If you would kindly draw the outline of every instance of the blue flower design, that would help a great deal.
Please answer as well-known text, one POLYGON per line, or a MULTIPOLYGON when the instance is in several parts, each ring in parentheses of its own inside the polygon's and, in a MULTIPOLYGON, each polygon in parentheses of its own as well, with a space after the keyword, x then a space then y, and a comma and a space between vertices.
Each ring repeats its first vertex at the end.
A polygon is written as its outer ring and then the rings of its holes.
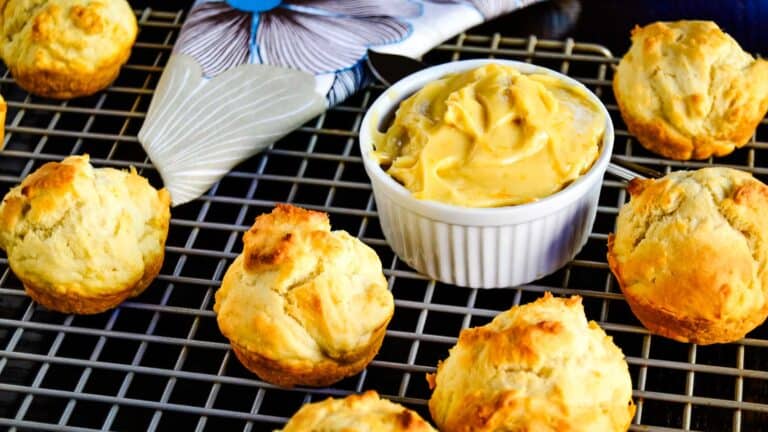
MULTIPOLYGON (((410 25, 401 19, 416 16, 420 13, 420 5, 409 0, 345 0, 229 0, 201 2, 193 7, 175 48, 198 59, 206 76, 212 77, 237 65, 251 62, 283 66, 318 74, 341 71, 358 67, 369 46, 398 42, 410 33, 410 25)), ((345 80, 354 79, 357 72, 352 72, 345 80)))
POLYGON ((330 107, 341 102, 356 91, 369 83, 371 77, 363 62, 358 62, 356 65, 346 70, 340 71, 335 74, 333 83, 326 97, 330 107))

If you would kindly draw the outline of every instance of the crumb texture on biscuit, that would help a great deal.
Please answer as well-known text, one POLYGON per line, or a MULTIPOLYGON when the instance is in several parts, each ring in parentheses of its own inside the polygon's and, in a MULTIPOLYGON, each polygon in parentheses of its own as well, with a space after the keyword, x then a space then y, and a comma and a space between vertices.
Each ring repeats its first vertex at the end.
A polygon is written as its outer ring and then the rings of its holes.
POLYGON ((282 429, 274 432, 301 432, 312 431, 335 432, 362 431, 391 432, 437 432, 415 412, 398 404, 382 398, 374 391, 368 391, 362 394, 352 395, 342 399, 329 398, 323 401, 305 405, 296 412, 282 429))
POLYGON ((116 76, 121 65, 127 60, 138 30, 135 14, 126 0, 6 0, 0 2, 0 54, 21 86, 43 96, 62 98, 78 96, 91 93, 110 83, 116 76))
POLYGON ((430 412, 439 429, 446 432, 467 431, 626 431, 634 414, 634 405, 631 398, 632 386, 627 364, 621 351, 595 322, 587 322, 580 297, 555 298, 548 293, 535 302, 515 307, 498 315, 487 325, 463 330, 456 345, 450 349, 448 358, 439 364, 436 373, 427 377, 434 391, 429 402, 430 412))
POLYGON ((711 21, 679 21, 675 22, 658 22, 642 27, 636 27, 632 33, 632 46, 620 62, 614 78, 614 90, 622 115, 630 130, 646 148, 667 157, 684 160, 726 155, 747 142, 768 109, 768 63, 743 51, 736 41, 711 21))
POLYGON ((608 257, 609 263, 633 309, 644 324, 653 331, 678 340, 702 343, 725 342, 737 339, 763 321, 768 313, 768 205, 768 187, 745 172, 727 168, 705 168, 700 170, 674 172, 658 180, 635 181, 630 187, 631 199, 620 211, 615 235, 611 237, 608 257))
POLYGON ((319 363, 351 364, 371 355, 370 349, 377 349, 394 309, 393 298, 387 287, 378 256, 371 248, 344 231, 332 231, 326 214, 280 204, 271 213, 260 215, 250 230, 243 235, 244 250, 230 266, 216 295, 215 309, 220 329, 233 345, 258 357, 260 362, 287 372, 313 370, 319 363))
POLYGON ((71 156, 60 162, 47 162, 8 192, 0 206, 0 245, 7 253, 11 268, 25 284, 52 295, 94 297, 107 296, 132 287, 143 288, 145 272, 156 273, 162 260, 170 215, 170 198, 165 190, 158 191, 133 170, 129 172, 108 168, 92 168, 88 156, 71 156))

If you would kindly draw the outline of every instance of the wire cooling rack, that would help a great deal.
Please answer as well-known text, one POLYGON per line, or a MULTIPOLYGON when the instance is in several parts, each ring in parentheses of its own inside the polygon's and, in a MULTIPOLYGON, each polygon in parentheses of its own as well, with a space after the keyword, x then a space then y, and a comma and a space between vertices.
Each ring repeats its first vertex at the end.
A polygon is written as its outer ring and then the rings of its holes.
MULTIPOLYGON (((447 353, 462 328, 483 324, 512 305, 533 300, 548 290, 561 295, 582 294, 588 317, 600 323, 627 355, 638 407, 632 430, 664 430, 753 431, 768 430, 768 326, 762 326, 738 343, 709 346, 682 344, 648 334, 633 317, 611 276, 605 260, 607 234, 613 230, 618 207, 626 200, 625 183, 606 177, 594 230, 582 252, 564 269, 533 284, 509 289, 485 290, 457 288, 425 279, 398 260, 384 241, 356 143, 356 131, 367 106, 383 89, 373 86, 321 116, 238 167, 200 199, 173 210, 165 264, 159 277, 144 294, 109 312, 93 316, 73 316, 49 312, 31 302, 2 257, 0 261, 0 425, 15 430, 193 430, 262 431, 277 428, 304 403, 371 388, 428 416, 426 401, 430 394, 424 377, 447 353), (329 212, 333 226, 359 236, 379 253, 396 300, 396 310, 380 353, 366 371, 326 389, 282 389, 262 382, 239 365, 217 328, 212 308, 213 296, 227 267, 242 247, 240 237, 257 215, 268 210, 277 202, 288 202, 329 212)), ((112 88, 91 97, 58 103, 28 95, 16 86, 4 68, 0 82, 9 107, 5 148, 0 154, 0 194, 45 162, 88 151, 95 165, 126 167, 133 164, 157 186, 161 181, 135 138, 184 16, 182 12, 139 11, 141 32, 130 61, 112 88)), ((607 49, 591 44, 464 34, 430 52, 425 59, 431 63, 492 56, 529 61, 570 74, 592 88, 605 101, 617 126, 615 153, 660 171, 707 165, 714 161, 682 163, 660 159, 637 146, 623 128, 609 84, 615 59, 607 49)), ((764 123, 748 147, 715 162, 748 170, 765 179, 768 169, 768 128, 764 123)))

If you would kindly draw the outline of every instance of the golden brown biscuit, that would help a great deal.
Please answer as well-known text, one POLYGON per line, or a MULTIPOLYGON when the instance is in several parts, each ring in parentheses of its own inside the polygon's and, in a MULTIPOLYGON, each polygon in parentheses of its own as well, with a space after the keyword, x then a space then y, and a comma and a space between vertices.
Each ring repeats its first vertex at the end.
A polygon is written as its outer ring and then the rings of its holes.
POLYGON ((632 46, 618 65, 613 82, 613 88, 622 116, 630 131, 646 149, 667 157, 680 160, 697 159, 726 155, 747 142, 768 109, 768 62, 754 58, 742 50, 738 43, 720 29, 715 23, 707 21, 679 21, 675 22, 658 22, 632 30, 632 46))
POLYGON ((41 96, 62 99, 88 95, 107 87, 117 76, 122 65, 127 61, 137 33, 137 24, 134 12, 125 0, 0 0, 0 53, 18 84, 30 92, 41 96))
POLYGON ((259 215, 251 229, 243 235, 244 250, 230 266, 216 295, 215 309, 220 330, 230 341, 235 354, 245 366, 266 381, 283 386, 303 385, 324 386, 361 371, 371 360, 379 349, 394 308, 393 298, 387 287, 379 258, 373 250, 344 231, 331 231, 327 214, 279 204, 271 213, 259 215))
POLYGON ((498 315, 488 325, 463 330, 456 345, 450 350, 448 358, 439 364, 436 374, 426 376, 434 391, 429 402, 430 412, 439 429, 445 432, 468 431, 597 431, 610 432, 627 430, 635 410, 631 397, 632 385, 627 364, 621 351, 594 321, 587 322, 580 297, 556 298, 547 293, 533 303, 514 307, 498 315))
POLYGON ((608 261, 634 314, 651 332, 680 341, 702 344, 721 343, 738 340, 768 317, 768 245, 765 240, 768 235, 768 187, 747 173, 727 168, 707 168, 696 171, 674 172, 658 180, 634 180, 629 185, 630 201, 622 207, 618 216, 615 235, 608 236, 608 261))
POLYGON ((2 149, 4 145, 4 140, 5 124, 7 109, 7 104, 1 94, 0 97, 0 149, 2 149))
POLYGON ((379 398, 378 394, 374 391, 368 391, 359 395, 352 395, 342 399, 329 398, 323 401, 305 405, 295 413, 282 430, 277 432, 305 432, 312 431, 335 432, 437 432, 415 412, 388 400, 379 398))
POLYGON ((61 162, 46 163, 9 191, 0 205, 0 247, 6 251, 11 268, 23 283, 27 292, 33 299, 47 308, 67 313, 91 314, 113 308, 125 299, 140 294, 157 275, 162 265, 170 215, 170 196, 164 189, 158 191, 133 170, 129 172, 109 168, 93 169, 87 156, 70 156, 61 162))

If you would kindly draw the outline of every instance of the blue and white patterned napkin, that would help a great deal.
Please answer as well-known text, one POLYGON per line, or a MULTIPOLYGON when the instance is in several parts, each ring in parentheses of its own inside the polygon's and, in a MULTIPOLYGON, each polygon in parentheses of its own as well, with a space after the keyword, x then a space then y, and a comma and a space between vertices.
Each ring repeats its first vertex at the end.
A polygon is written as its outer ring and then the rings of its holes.
POLYGON ((198 197, 236 165, 297 128, 329 107, 342 101, 366 84, 365 55, 369 48, 377 51, 417 57, 447 39, 479 23, 539 0, 244 0, 211 1, 202 0, 194 3, 156 90, 138 139, 161 174, 175 206, 198 197))

